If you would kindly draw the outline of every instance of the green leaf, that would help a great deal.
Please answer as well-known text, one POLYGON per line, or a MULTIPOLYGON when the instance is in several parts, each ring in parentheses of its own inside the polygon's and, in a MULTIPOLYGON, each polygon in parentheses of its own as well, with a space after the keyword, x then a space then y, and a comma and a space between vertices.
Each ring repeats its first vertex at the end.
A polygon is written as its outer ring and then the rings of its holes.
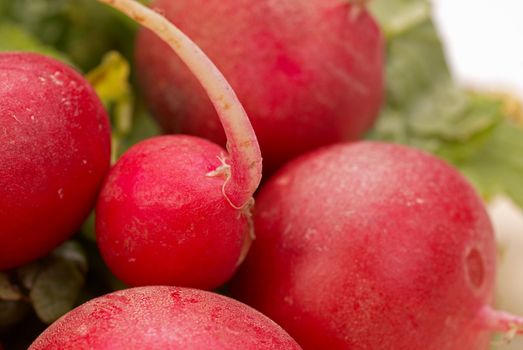
POLYGON ((94 210, 93 210, 88 217, 84 222, 82 226, 81 232, 83 237, 93 242, 97 241, 96 240, 95 225, 95 215, 94 210))
POLYGON ((427 0, 374 0, 369 3, 369 7, 373 14, 380 24, 383 31, 388 38, 396 36, 413 27, 430 19, 431 13, 430 6, 427 0))
POLYGON ((79 270, 85 274, 88 269, 88 263, 86 254, 79 243, 75 241, 67 241, 52 252, 52 256, 56 257, 62 260, 68 261, 74 263, 79 270))
MULTIPOLYGON (((131 146, 142 140, 159 134, 160 130, 145 107, 142 101, 136 101, 132 92, 132 87, 130 83, 130 66, 128 61, 118 53, 113 51, 106 54, 103 59, 100 65, 89 72, 86 77, 98 94, 111 113, 113 129, 112 139, 113 153, 113 163, 126 150, 131 146)), ((86 226, 84 231, 89 232, 90 228, 86 226)))
POLYGON ((16 301, 22 299, 23 296, 18 288, 14 285, 11 282, 8 275, 6 273, 0 272, 0 300, 7 301, 16 301))
POLYGON ((130 73, 130 66, 127 60, 117 52, 111 51, 105 55, 100 65, 89 72, 86 76, 87 80, 91 83, 100 98, 104 103, 106 107, 112 110, 113 138, 120 139, 129 133, 132 127, 133 99, 131 86, 129 81, 130 73))
POLYGON ((57 258, 52 258, 47 262, 38 275, 31 290, 29 295, 36 313, 41 320, 45 323, 51 323, 73 308, 84 284, 84 277, 73 262, 57 258))
POLYGON ((135 112, 133 116, 132 127, 129 133, 122 140, 119 151, 119 154, 121 154, 129 148, 135 144, 143 140, 160 134, 160 129, 158 125, 154 120, 149 111, 146 107, 143 101, 140 100, 136 102, 135 112))
POLYGON ((58 318, 70 310, 75 306, 85 282, 85 276, 88 266, 87 257, 82 247, 76 241, 67 241, 56 249, 48 256, 40 260, 17 269, 18 282, 26 288, 29 292, 29 298, 36 313, 41 320, 45 323, 50 323, 58 318))
POLYGON ((20 26, 8 20, 0 20, 0 51, 23 51, 34 52, 50 56, 70 64, 70 60, 64 54, 57 50, 40 42, 20 26))
MULTIPOLYGON (((113 128, 112 137, 112 147, 113 163, 119 157, 128 146, 131 135, 135 135, 137 131, 141 132, 151 130, 146 126, 144 130, 144 125, 133 125, 134 122, 143 123, 143 109, 134 114, 134 99, 130 82, 130 66, 127 60, 117 52, 111 51, 105 55, 100 65, 89 72, 86 76, 87 79, 95 89, 97 93, 106 106, 111 112, 111 116, 113 128)), ((153 135, 147 134, 143 136, 150 136, 158 134, 157 128, 153 128, 153 135)))
POLYGON ((425 0, 374 0, 369 6, 378 19, 386 35, 387 41, 386 83, 387 101, 378 120, 368 137, 375 139, 406 144, 432 153, 448 161, 459 168, 487 199, 501 193, 507 194, 523 207, 522 183, 523 173, 519 158, 523 151, 523 138, 520 128, 514 123, 508 122, 502 98, 467 92, 456 84, 449 71, 441 41, 431 20, 429 2, 425 0))
POLYGON ((41 269, 41 265, 38 261, 19 267, 16 271, 18 280, 21 285, 28 290, 32 289, 35 281, 41 269))
POLYGON ((471 157, 461 162, 455 163, 458 167, 482 192, 488 199, 502 193, 508 196, 518 205, 523 208, 523 128, 510 120, 505 120, 496 127, 491 136, 480 150, 471 157))
POLYGON ((42 42, 64 52, 77 65, 85 71, 95 66, 106 52, 110 50, 116 50, 125 53, 126 57, 131 58, 133 50, 133 36, 138 26, 133 21, 104 5, 92 0, 0 0, 0 16, 15 22, 42 42))
POLYGON ((130 71, 130 66, 127 60, 122 55, 115 51, 111 51, 104 55, 101 64, 86 74, 86 79, 90 82, 105 105, 109 105, 113 103, 117 103, 123 100, 127 100, 130 98, 131 88, 129 81, 130 71))

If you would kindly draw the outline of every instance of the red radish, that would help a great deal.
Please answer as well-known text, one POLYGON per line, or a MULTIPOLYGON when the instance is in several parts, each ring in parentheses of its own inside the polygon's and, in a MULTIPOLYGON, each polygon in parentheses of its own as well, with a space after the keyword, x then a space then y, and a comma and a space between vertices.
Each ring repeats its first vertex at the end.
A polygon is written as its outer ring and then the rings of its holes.
POLYGON ((132 0, 99 0, 115 7, 156 32, 177 52, 202 84, 216 108, 228 137, 229 154, 222 148, 205 140, 189 136, 171 136, 155 138, 139 144, 123 156, 110 173, 101 193, 97 209, 97 238, 102 255, 112 271, 125 282, 132 285, 167 284, 211 289, 225 282, 232 274, 249 246, 251 238, 250 211, 253 193, 259 184, 261 176, 261 156, 256 137, 246 114, 231 88, 214 65, 196 45, 162 16, 132 0))
POLYGON ((72 235, 81 224, 93 207, 98 189, 109 166, 110 156, 110 131, 108 117, 100 101, 85 79, 71 68, 56 60, 32 53, 0 53, 0 270, 12 268, 41 257, 72 235))
POLYGON ((521 325, 523 320, 488 308, 493 295, 496 251, 491 224, 481 201, 471 187, 456 170, 432 156, 403 146, 362 142, 328 147, 301 157, 290 163, 265 185, 257 199, 257 210, 254 218, 257 240, 232 285, 233 295, 271 317, 292 335, 304 349, 456 350, 471 349, 488 349, 491 330, 507 331, 513 326, 521 325))
POLYGON ((210 289, 218 286, 230 278, 237 265, 244 240, 249 239, 247 219, 228 203, 221 191, 224 179, 220 177, 207 177, 206 175, 221 165, 219 157, 224 151, 221 147, 203 139, 184 135, 174 135, 150 139, 137 145, 124 154, 112 170, 104 186, 97 209, 98 219, 98 244, 106 262, 115 274, 130 285, 163 284, 172 284, 210 289))
MULTIPOLYGON (((358 139, 372 124, 380 108, 383 91, 383 39, 376 23, 357 1, 349 0, 156 0, 151 4, 196 41, 225 74, 248 112, 261 145, 265 171, 271 171, 297 155, 324 145, 347 139, 358 139)), ((197 81, 162 41, 147 30, 138 35, 136 56, 139 77, 142 83, 144 93, 165 131, 194 134, 224 145, 225 139, 215 112, 197 81)))
POLYGON ((193 349, 198 350, 299 350, 299 346, 283 329, 262 314, 239 302, 211 292, 173 287, 150 286, 118 291, 92 300, 71 311, 53 324, 30 345, 30 350, 48 350, 52 349, 69 350, 85 349, 96 350, 160 349, 179 350, 193 349))

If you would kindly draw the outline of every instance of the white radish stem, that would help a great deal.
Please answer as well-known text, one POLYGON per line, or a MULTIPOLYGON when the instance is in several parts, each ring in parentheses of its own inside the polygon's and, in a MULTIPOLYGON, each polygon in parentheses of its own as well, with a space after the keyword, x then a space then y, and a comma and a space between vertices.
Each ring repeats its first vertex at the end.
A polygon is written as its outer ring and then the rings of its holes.
POLYGON ((237 207, 243 207, 250 204, 253 193, 257 188, 261 179, 262 162, 260 148, 252 126, 244 109, 233 90, 222 74, 214 64, 196 44, 163 16, 133 0, 97 0, 111 6, 124 13, 153 32, 165 41, 188 67, 204 87, 217 112, 227 137, 227 145, 230 161, 230 178, 225 187, 226 198, 237 207))
POLYGON ((492 309, 489 305, 482 308, 479 314, 479 321, 481 328, 491 331, 504 333, 510 336, 513 336, 517 334, 523 334, 523 318, 506 312, 492 309))

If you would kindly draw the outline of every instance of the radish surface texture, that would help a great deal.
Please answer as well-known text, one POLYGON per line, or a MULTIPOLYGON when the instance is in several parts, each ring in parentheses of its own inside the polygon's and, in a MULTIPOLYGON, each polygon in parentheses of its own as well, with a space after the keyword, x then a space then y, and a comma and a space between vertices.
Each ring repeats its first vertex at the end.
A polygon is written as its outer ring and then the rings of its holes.
POLYGON ((85 79, 71 68, 60 62, 40 55, 27 53, 0 53, 0 270, 16 267, 45 255, 75 232, 92 209, 101 182, 109 167, 110 155, 110 130, 108 117, 100 101, 85 79))
POLYGON ((55 349, 66 350, 88 349, 93 350, 136 350, 140 349, 199 350, 300 350, 299 345, 278 325, 260 313, 241 303, 226 297, 209 292, 175 287, 162 287, 153 286, 123 290, 94 299, 76 308, 51 325, 28 349, 33 350, 55 349))
POLYGON ((218 286, 231 277, 239 259, 244 241, 250 241, 247 219, 228 203, 221 190, 224 178, 205 176, 221 165, 219 158, 225 152, 221 147, 203 139, 184 135, 172 135, 153 138, 138 144, 125 153, 111 171, 102 191, 97 209, 98 217, 97 233, 99 246, 105 260, 117 276, 130 285, 163 284, 174 284, 209 289, 218 286))
MULTIPOLYGON (((196 41, 217 65, 230 82, 248 112, 261 145, 266 171, 271 171, 297 155, 326 144, 360 137, 372 124, 380 108, 383 89, 383 40, 377 24, 361 5, 351 5, 351 1, 327 0, 175 0, 155 0, 151 6, 159 11, 196 41)), ((162 127, 167 131, 194 134, 224 145, 225 137, 216 114, 204 91, 178 58, 171 53, 169 47, 145 29, 138 36, 136 50, 138 73, 146 97, 162 127)))
POLYGON ((113 6, 159 34, 183 60, 201 83, 217 111, 228 139, 227 151, 209 141, 191 136, 176 135, 155 138, 136 145, 122 157, 111 171, 103 188, 96 210, 96 229, 100 250, 110 269, 119 277, 130 285, 164 284, 211 289, 225 282, 232 274, 249 248, 252 234, 250 215, 253 200, 252 196, 261 179, 261 158, 259 146, 248 118, 232 89, 214 65, 194 43, 162 16, 132 0, 99 0, 113 6))
POLYGON ((469 349, 486 350, 490 343, 490 332, 495 330, 508 331, 521 323, 520 319, 488 308, 493 296, 496 251, 491 224, 481 201, 472 188, 458 172, 442 161, 420 151, 401 146, 378 143, 363 142, 328 147, 303 156, 287 165, 266 184, 257 198, 257 208, 254 220, 257 238, 232 287, 233 295, 272 318, 291 334, 304 349, 457 350, 469 349))

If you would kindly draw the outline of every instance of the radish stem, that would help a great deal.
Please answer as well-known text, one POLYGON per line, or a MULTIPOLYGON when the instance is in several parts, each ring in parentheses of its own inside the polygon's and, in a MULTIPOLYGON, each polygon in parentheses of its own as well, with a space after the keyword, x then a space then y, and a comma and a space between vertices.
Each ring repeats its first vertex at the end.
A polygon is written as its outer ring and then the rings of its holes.
POLYGON ((230 169, 230 178, 226 184, 224 193, 229 201, 236 207, 242 207, 250 206, 252 197, 260 182, 262 171, 262 162, 260 148, 254 131, 246 113, 232 88, 218 69, 200 48, 189 38, 163 16, 133 0, 97 0, 122 12, 153 32, 165 41, 188 67, 203 86, 215 108, 225 131, 227 138, 227 149, 229 153, 230 169))
POLYGON ((504 333, 510 336, 514 336, 517 334, 523 334, 523 318, 506 312, 492 309, 489 305, 482 308, 479 314, 479 319, 481 327, 490 331, 499 332, 504 333))

